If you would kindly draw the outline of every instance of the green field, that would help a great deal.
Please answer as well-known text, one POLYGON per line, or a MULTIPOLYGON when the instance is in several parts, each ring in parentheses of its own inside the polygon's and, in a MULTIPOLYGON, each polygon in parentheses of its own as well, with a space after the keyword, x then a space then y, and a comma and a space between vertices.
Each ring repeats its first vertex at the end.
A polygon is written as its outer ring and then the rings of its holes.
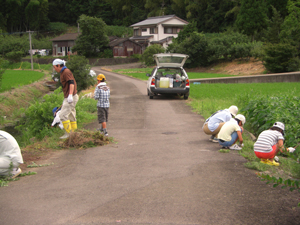
POLYGON ((45 74, 43 72, 19 70, 6 70, 4 74, 3 73, 1 88, 0 87, 0 92, 3 92, 11 89, 12 88, 21 86, 25 85, 30 84, 44 77, 45 74))
MULTIPOLYGON (((153 68, 135 68, 133 69, 123 69, 113 70, 113 72, 114 72, 137 78, 143 80, 148 80, 149 77, 145 75, 148 73, 151 74, 153 68)), ((205 73, 191 72, 186 73, 188 74, 189 79, 205 78, 224 77, 230 77, 235 75, 218 74, 214 73, 205 73)))
POLYGON ((237 105, 240 109, 248 104, 249 100, 257 98, 259 96, 264 96, 268 98, 285 95, 300 96, 300 83, 254 83, 232 84, 191 84, 190 93, 190 97, 194 100, 191 104, 195 110, 199 112, 205 118, 210 116, 214 112, 220 109, 228 108, 231 105, 237 105))

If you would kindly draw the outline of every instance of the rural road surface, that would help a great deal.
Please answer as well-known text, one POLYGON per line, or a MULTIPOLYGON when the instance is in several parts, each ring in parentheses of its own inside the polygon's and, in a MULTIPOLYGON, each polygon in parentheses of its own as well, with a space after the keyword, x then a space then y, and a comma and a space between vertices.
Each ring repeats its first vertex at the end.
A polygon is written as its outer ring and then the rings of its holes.
MULTIPOLYGON (((217 224, 252 224, 300 224, 300 210, 296 206, 299 201, 299 194, 268 185, 256 177, 255 172, 244 167, 245 159, 233 151, 227 154, 218 152, 219 144, 208 142, 208 136, 202 132, 203 117, 192 112, 184 99, 176 98, 155 98, 151 100, 146 96, 146 82, 108 72, 103 71, 111 88, 111 103, 108 127, 109 136, 114 137, 115 143, 104 146, 81 150, 66 150, 56 152, 46 163, 55 163, 50 166, 30 169, 37 172, 37 175, 21 177, 19 181, 9 183, 9 187, 0 187, 0 225, 29 224, 66 224, 70 225, 85 224, 172 225, 217 224)), ((98 122, 86 126, 92 130, 98 128, 98 122)), ((98 73, 102 70, 98 67, 93 69, 98 73)))

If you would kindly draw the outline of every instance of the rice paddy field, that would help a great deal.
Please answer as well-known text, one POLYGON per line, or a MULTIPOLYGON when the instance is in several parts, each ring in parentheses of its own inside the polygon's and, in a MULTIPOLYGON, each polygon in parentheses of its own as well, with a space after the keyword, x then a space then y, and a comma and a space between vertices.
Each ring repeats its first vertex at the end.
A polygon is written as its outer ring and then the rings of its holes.
POLYGON ((0 92, 2 92, 12 89, 10 88, 14 88, 25 85, 30 84, 44 77, 46 75, 42 72, 40 72, 28 70, 6 70, 4 74, 3 73, 1 88, 0 87, 0 92))

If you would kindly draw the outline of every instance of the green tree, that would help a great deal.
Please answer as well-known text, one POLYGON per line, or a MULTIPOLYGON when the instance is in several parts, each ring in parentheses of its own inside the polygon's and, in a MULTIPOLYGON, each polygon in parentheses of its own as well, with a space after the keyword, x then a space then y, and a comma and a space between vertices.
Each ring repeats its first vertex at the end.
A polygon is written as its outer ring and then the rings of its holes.
POLYGON ((186 5, 187 18, 190 22, 194 21, 197 22, 197 27, 200 32, 221 32, 227 29, 227 27, 232 25, 234 21, 232 16, 226 16, 227 12, 233 8, 235 3, 230 0, 187 0, 185 1, 186 5))
POLYGON ((298 46, 300 46, 300 0, 289 0, 288 3, 287 7, 289 14, 285 18, 281 28, 282 28, 280 35, 281 38, 293 43, 298 46))
POLYGON ((266 27, 267 17, 267 10, 266 5, 264 1, 256 0, 241 0, 241 7, 239 13, 235 22, 235 24, 239 31, 250 36, 252 36, 252 40, 254 40, 254 35, 262 30, 266 27))
POLYGON ((147 11, 144 6, 146 0, 106 0, 111 6, 114 17, 111 21, 113 23, 110 25, 126 26, 130 26, 130 25, 138 22, 147 18, 147 11))
POLYGON ((194 32, 188 38, 184 39, 184 41, 179 44, 172 45, 171 47, 166 50, 170 51, 172 53, 180 53, 190 55, 185 64, 186 66, 191 68, 201 66, 207 66, 208 64, 208 58, 207 51, 208 43, 206 39, 204 34, 200 33, 194 32))
POLYGON ((274 16, 273 12, 273 6, 279 14, 284 18, 288 15, 287 4, 288 0, 265 0, 268 8, 268 17, 270 18, 274 16))
POLYGON ((83 56, 79 56, 74 55, 76 56, 72 56, 66 65, 71 70, 73 74, 77 84, 77 88, 78 92, 79 92, 86 89, 95 83, 94 79, 89 74, 91 68, 89 64, 88 65, 88 60, 83 56))
POLYGON ((195 32, 198 32, 197 25, 197 23, 196 22, 192 22, 190 23, 185 26, 184 27, 178 34, 178 37, 173 40, 177 42, 178 43, 180 43, 190 36, 192 34, 195 32))
POLYGON ((21 62, 22 56, 23 58, 24 52, 22 51, 14 51, 7 53, 5 56, 5 58, 11 62, 12 63, 14 63, 21 62))
POLYGON ((280 36, 281 26, 283 22, 283 18, 282 20, 280 13, 276 10, 276 8, 272 6, 273 14, 273 15, 272 19, 268 19, 267 22, 267 29, 263 31, 264 35, 262 36, 264 36, 263 40, 272 43, 279 43, 280 41, 280 36))
POLYGON ((296 57, 297 53, 297 51, 293 45, 284 43, 280 43, 278 44, 268 44, 265 48, 265 55, 263 58, 264 66, 271 72, 278 73, 285 72, 289 72, 297 70, 299 70, 299 61, 296 57))
POLYGON ((4 57, 7 53, 15 51, 22 51, 24 55, 29 49, 29 40, 28 35, 18 36, 20 35, 7 35, 3 36, 0 36, 0 55, 1 53, 4 57))
POLYGON ((172 7, 171 1, 172 2, 171 0, 146 0, 145 6, 146 7, 144 8, 149 10, 148 16, 150 17, 167 15, 174 14, 174 10, 173 12, 172 7))
POLYGON ((6 11, 5 15, 7 24, 6 24, 8 33, 9 32, 15 32, 22 31, 22 25, 23 25, 22 21, 24 21, 24 9, 26 5, 27 0, 9 0, 11 1, 6 1, 5 0, 4 5, 1 5, 1 9, 3 6, 6 10, 6 11))
POLYGON ((171 6, 172 10, 176 15, 177 16, 182 19, 186 20, 187 19, 186 16, 187 15, 186 11, 186 7, 185 0, 172 0, 171 6))
POLYGON ((221 59, 228 60, 232 60, 236 58, 246 57, 250 57, 251 51, 250 39, 247 35, 236 32, 223 32, 225 33, 213 34, 206 34, 206 38, 208 41, 207 53, 208 55, 208 59, 209 63, 216 62, 221 59))
POLYGON ((86 57, 94 57, 98 56, 99 53, 108 47, 109 41, 108 37, 106 34, 106 26, 107 26, 101 18, 90 17, 85 15, 81 15, 79 20, 80 30, 81 28, 82 32, 78 37, 73 48, 74 53, 76 50, 80 55, 84 55, 86 57))
POLYGON ((165 51, 165 50, 161 45, 155 44, 153 45, 152 45, 148 47, 147 47, 142 56, 142 60, 145 64, 146 65, 148 66, 155 65, 155 62, 153 58, 153 55, 159 53, 164 53, 165 51))

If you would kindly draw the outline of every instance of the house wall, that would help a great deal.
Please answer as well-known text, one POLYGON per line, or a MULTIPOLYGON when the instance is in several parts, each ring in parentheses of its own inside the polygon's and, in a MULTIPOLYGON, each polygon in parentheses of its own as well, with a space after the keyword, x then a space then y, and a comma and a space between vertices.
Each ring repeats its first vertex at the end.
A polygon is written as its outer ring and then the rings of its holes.
POLYGON ((55 56, 66 56, 70 51, 72 54, 72 48, 75 44, 75 41, 69 40, 71 41, 56 41, 52 42, 52 55, 55 56))
POLYGON ((172 19, 168 21, 167 21, 162 24, 159 24, 158 27, 158 35, 159 33, 158 40, 160 40, 166 38, 170 36, 172 36, 176 38, 178 37, 178 36, 177 32, 176 34, 165 34, 164 32, 164 28, 163 24, 165 25, 169 24, 170 25, 175 25, 174 27, 176 27, 176 25, 187 25, 185 23, 177 19, 172 19))
POLYGON ((142 47, 138 45, 131 41, 125 41, 119 44, 119 45, 114 47, 113 49, 113 53, 114 57, 128 57, 134 54, 142 54, 142 47))
MULTIPOLYGON (((165 34, 164 31, 165 26, 161 25, 163 24, 159 24, 155 27, 157 28, 157 34, 154 34, 150 33, 150 27, 144 28, 140 28, 141 30, 141 36, 145 36, 152 35, 154 36, 148 40, 150 41, 148 42, 157 41, 161 40, 170 36, 172 36, 176 38, 178 37, 178 34, 165 34), (147 29, 146 31, 142 31, 142 29, 147 29)), ((162 23, 165 25, 174 25, 175 28, 177 24, 180 25, 187 25, 184 22, 175 18, 172 19, 168 21, 162 23)), ((167 43, 164 43, 163 46, 165 49, 168 45, 169 44, 173 42, 171 41, 167 43)), ((149 45, 148 46, 151 44, 149 42, 149 45)))

